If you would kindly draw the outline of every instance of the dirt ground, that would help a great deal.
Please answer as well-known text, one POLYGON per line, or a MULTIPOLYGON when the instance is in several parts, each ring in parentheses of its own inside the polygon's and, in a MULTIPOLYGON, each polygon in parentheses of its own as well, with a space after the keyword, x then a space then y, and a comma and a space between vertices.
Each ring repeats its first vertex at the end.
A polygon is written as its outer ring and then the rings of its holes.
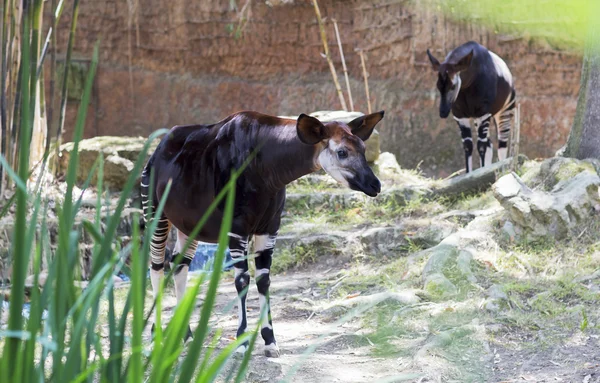
MULTIPOLYGON (((378 347, 370 338, 371 329, 365 327, 365 321, 374 311, 369 310, 340 325, 344 313, 327 308, 333 299, 328 297, 339 278, 339 270, 313 265, 301 271, 273 276, 271 285, 273 323, 281 354, 281 358, 268 358, 263 355, 262 340, 257 340, 246 381, 251 382, 420 382, 568 382, 587 383, 600 382, 600 336, 593 331, 577 332, 545 348, 535 347, 544 336, 544 330, 524 331, 520 328, 491 323, 482 325, 484 336, 479 345, 465 348, 460 360, 447 359, 429 348, 431 334, 409 341, 406 352, 382 356, 374 351, 378 347)), ((223 334, 216 348, 221 349, 232 341, 237 327, 237 311, 231 301, 236 294, 231 278, 227 278, 221 285, 211 326, 222 330, 223 334)), ((253 287, 248 296, 249 329, 256 324, 259 312, 258 295, 253 287)), ((167 294, 164 311, 167 319, 175 303, 172 294, 167 294)), ((198 319, 196 314, 190 322, 193 330, 198 319)), ((227 369, 234 367, 238 360, 233 358, 227 369)))

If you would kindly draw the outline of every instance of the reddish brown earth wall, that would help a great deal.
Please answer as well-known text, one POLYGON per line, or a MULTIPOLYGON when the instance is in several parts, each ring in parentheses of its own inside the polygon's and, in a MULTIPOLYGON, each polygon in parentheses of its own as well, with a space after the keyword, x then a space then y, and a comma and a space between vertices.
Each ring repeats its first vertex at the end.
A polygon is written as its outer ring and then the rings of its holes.
MULTIPOLYGON (((273 114, 290 115, 340 107, 326 61, 320 55, 322 47, 311 1, 301 0, 270 6, 263 1, 253 0, 249 20, 242 37, 237 39, 228 32, 229 25, 236 22, 237 12, 230 10, 230 1, 139 0, 137 17, 123 0, 84 1, 81 5, 75 48, 78 57, 90 57, 94 42, 100 37, 101 59, 96 81, 96 95, 86 127, 86 135, 147 135, 155 129, 180 124, 214 122, 237 110, 251 109, 273 114)), ((580 55, 553 50, 550 46, 524 38, 499 35, 480 26, 454 22, 414 1, 320 0, 322 15, 338 20, 349 70, 356 110, 367 111, 359 58, 353 49, 362 48, 366 53, 374 109, 386 109, 386 117, 381 125, 382 149, 396 154, 402 166, 409 167, 419 166, 428 174, 443 176, 462 167, 463 161, 458 129, 452 121, 440 120, 437 113, 436 77, 429 67, 425 52, 428 47, 439 56, 465 41, 473 39, 487 46, 506 60, 514 75, 522 111, 522 151, 530 157, 550 157, 566 140, 575 110, 580 75, 581 59, 580 55)), ((328 23, 328 37, 339 75, 341 68, 332 26, 328 23)), ((65 47, 70 16, 66 13, 58 42, 65 47)), ((69 106, 69 122, 74 118, 74 105, 69 106)))

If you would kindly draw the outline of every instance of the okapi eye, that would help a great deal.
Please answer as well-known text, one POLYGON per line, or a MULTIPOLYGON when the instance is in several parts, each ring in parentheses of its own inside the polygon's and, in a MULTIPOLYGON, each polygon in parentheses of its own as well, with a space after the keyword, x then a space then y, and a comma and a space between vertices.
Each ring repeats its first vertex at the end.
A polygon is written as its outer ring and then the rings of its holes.
POLYGON ((348 155, 347 151, 343 150, 338 150, 337 152, 338 158, 343 159, 347 158, 348 156, 348 155))

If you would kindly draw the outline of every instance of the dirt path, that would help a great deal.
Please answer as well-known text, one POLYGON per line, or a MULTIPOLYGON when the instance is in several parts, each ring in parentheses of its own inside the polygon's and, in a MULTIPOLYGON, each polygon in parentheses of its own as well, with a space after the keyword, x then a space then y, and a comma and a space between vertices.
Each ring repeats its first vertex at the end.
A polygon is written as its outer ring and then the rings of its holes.
MULTIPOLYGON (((288 377, 290 382, 441 382, 566 382, 589 383, 600 382, 600 338, 592 332, 571 337, 568 341, 559 341, 551 347, 540 348, 527 346, 532 342, 526 333, 499 325, 476 325, 480 330, 467 335, 468 343, 459 337, 453 337, 451 347, 458 347, 458 357, 432 349, 439 335, 431 334, 410 340, 405 354, 380 357, 374 353, 375 346, 369 338, 373 329, 366 329, 364 323, 373 312, 368 312, 343 324, 336 323, 343 314, 327 309, 329 301, 328 293, 339 278, 338 269, 323 270, 313 266, 313 270, 294 272, 272 277, 272 311, 274 327, 281 351, 281 358, 265 358, 262 339, 258 339, 248 371, 247 382, 279 382, 288 377)), ((220 350, 232 341, 237 327, 237 313, 232 301, 236 294, 231 280, 224 280, 220 288, 215 311, 210 325, 224 332, 217 346, 220 350)), ((259 312, 258 295, 253 287, 248 296, 248 327, 256 325, 259 312)), ((414 317, 435 316, 435 312, 447 311, 448 302, 427 304, 429 312, 415 313, 414 317)), ((175 302, 168 291, 165 302, 165 314, 167 320, 175 302)), ((192 330, 197 324, 197 311, 191 322, 192 330)), ((235 359, 230 362, 230 367, 239 362, 235 359)))
MULTIPOLYGON (((397 361, 393 358, 376 358, 370 355, 369 345, 362 336, 354 335, 359 329, 358 324, 353 322, 340 326, 332 323, 331 318, 324 318, 312 309, 328 298, 315 287, 326 281, 334 279, 337 271, 327 269, 326 272, 300 272, 272 278, 272 313, 275 332, 281 352, 281 358, 266 358, 263 354, 263 344, 261 339, 257 340, 257 346, 253 352, 253 358, 249 369, 248 382, 278 382, 293 369, 298 368, 289 381, 294 382, 375 382, 401 373, 397 361), (304 354, 309 347, 316 347, 315 351, 304 354)), ((224 337, 218 346, 222 347, 226 345, 229 337, 235 334, 237 326, 237 316, 235 309, 229 309, 232 297, 236 295, 232 281, 225 281, 220 289, 213 326, 217 326, 223 330, 224 337)), ((256 325, 259 313, 258 295, 253 287, 248 295, 248 309, 249 327, 256 325)), ((192 318, 193 327, 197 318, 192 318)))

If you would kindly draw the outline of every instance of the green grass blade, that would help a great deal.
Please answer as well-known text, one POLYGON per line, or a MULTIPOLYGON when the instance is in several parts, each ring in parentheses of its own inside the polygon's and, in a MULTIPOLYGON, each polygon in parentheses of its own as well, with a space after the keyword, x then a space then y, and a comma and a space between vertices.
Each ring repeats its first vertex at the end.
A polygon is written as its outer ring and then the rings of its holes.
MULTIPOLYGON (((21 312, 24 300, 24 280, 30 254, 23 254, 22 250, 26 245, 26 234, 27 222, 26 218, 27 210, 27 192, 17 188, 17 202, 12 251, 13 257, 13 275, 11 293, 11 302, 8 321, 8 330, 17 331, 22 330, 23 320, 21 312)), ((29 145, 31 130, 29 104, 29 85, 30 45, 29 33, 30 23, 27 7, 27 2, 23 2, 23 26, 21 68, 27 68, 21 71, 21 89, 23 102, 21 104, 21 128, 19 158, 19 177, 24 180, 28 177, 29 145)), ((17 355, 20 351, 21 340, 14 338, 6 339, 4 355, 17 355)), ((18 375, 20 371, 14 363, 10 363, 8 358, 3 358, 3 368, 8 374, 10 380, 19 379, 18 375)))
POLYGON ((214 306, 218 286, 222 272, 222 267, 226 249, 229 243, 229 239, 228 234, 231 230, 233 219, 233 210, 235 198, 235 190, 237 182, 237 173, 233 172, 231 177, 224 190, 227 190, 227 196, 219 237, 218 247, 215 255, 213 271, 211 275, 210 282, 202 308, 200 319, 198 326, 194 334, 194 339, 182 366, 182 372, 180 378, 180 382, 190 382, 194 373, 196 365, 195 364, 199 357, 202 345, 206 336, 208 327, 208 322, 214 306))
MULTIPOLYGON (((141 382, 144 378, 142 367, 142 355, 141 351, 142 341, 143 321, 144 299, 144 292, 146 287, 145 264, 141 263, 139 248, 139 219, 134 219, 132 241, 133 245, 131 257, 132 261, 132 275, 130 296, 132 300, 133 315, 131 342, 132 349, 140 349, 140 352, 132 353, 130 357, 128 372, 128 377, 130 382, 141 382)), ((170 188, 170 184, 166 187, 170 188)))
POLYGON ((201 370, 196 380, 197 383, 205 383, 214 382, 225 364, 229 359, 233 353, 235 353, 236 349, 246 342, 251 338, 251 333, 245 333, 233 342, 226 346, 213 361, 211 361, 206 369, 201 370))
MULTIPOLYGON (((79 6, 80 0, 74 0, 73 7, 73 11, 70 30, 63 75, 61 87, 61 101, 59 113, 59 117, 56 136, 56 160, 58 160, 59 148, 61 143, 62 133, 64 126, 64 122, 66 110, 67 96, 67 87, 68 81, 69 65, 71 62, 76 29, 79 10, 79 6)), ((57 17, 56 16, 57 23, 62 11, 62 0, 57 7, 56 13, 57 17)), ((54 25, 55 29, 58 25, 54 25)), ((77 143, 79 141, 73 140, 77 143)))

